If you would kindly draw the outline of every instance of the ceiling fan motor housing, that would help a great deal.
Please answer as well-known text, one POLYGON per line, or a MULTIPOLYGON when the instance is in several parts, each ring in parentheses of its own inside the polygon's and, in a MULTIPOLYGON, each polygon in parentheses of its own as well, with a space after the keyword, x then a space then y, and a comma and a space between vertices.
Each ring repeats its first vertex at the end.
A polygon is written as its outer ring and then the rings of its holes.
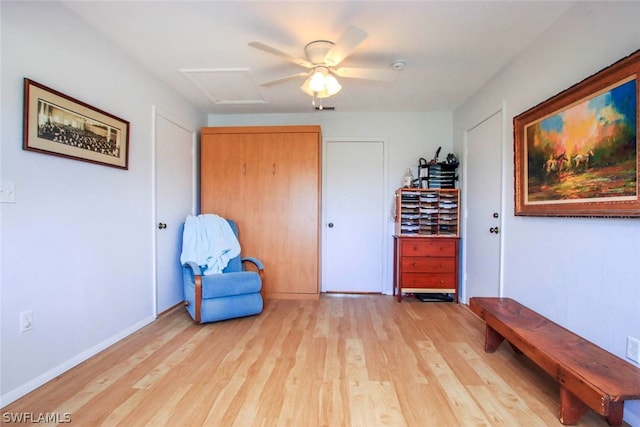
MULTIPOLYGON (((318 41, 313 41, 307 44, 304 49, 306 56, 311 63, 315 65, 324 64, 326 55, 334 45, 334 43, 329 41, 323 40, 316 40, 318 41)), ((336 64, 326 64, 330 66, 336 64)))

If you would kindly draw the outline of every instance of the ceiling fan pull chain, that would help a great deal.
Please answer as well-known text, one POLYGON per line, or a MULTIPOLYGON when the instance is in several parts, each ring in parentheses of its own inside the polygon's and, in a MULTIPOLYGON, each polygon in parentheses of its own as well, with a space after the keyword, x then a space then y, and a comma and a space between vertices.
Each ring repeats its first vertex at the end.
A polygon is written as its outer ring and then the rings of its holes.
POLYGON ((319 100, 319 104, 320 104, 317 108, 316 105, 316 96, 317 92, 313 92, 312 105, 314 108, 315 106, 317 110, 323 110, 323 103, 322 98, 318 98, 319 100))

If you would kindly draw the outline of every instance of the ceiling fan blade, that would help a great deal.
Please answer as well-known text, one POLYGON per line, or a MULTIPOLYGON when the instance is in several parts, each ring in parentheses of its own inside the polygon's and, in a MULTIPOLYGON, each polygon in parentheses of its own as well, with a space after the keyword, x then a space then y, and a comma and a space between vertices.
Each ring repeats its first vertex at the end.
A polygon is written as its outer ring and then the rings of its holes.
POLYGON ((368 35, 365 31, 353 26, 349 26, 348 28, 329 51, 325 57, 325 63, 330 66, 334 66, 340 63, 356 49, 368 36, 368 35))
POLYGON ((344 78, 351 78, 387 82, 392 82, 396 80, 398 72, 394 70, 390 69, 355 68, 353 67, 343 67, 333 70, 332 71, 338 76, 344 78))
POLYGON ((307 72, 301 72, 294 74, 285 76, 272 80, 261 83, 259 84, 264 87, 265 87, 274 85, 285 82, 289 80, 290 80, 302 77, 306 77, 310 74, 307 72))
POLYGON ((277 49, 257 41, 252 41, 248 45, 279 57, 289 62, 308 68, 312 68, 313 64, 302 58, 295 57, 277 49))

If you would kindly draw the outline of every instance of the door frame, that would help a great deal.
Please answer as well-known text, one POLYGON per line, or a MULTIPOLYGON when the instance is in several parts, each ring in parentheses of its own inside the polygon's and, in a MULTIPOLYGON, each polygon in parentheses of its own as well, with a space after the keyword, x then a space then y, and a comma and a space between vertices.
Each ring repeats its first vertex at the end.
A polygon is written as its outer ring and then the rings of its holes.
POLYGON ((500 190, 500 211, 499 226, 500 232, 498 236, 500 240, 498 259, 498 273, 499 281, 498 288, 500 297, 504 296, 504 255, 505 213, 507 208, 505 198, 506 191, 505 186, 505 174, 507 157, 505 154, 505 141, 508 141, 506 113, 506 102, 503 100, 497 107, 482 115, 480 119, 475 121, 473 125, 469 126, 464 132, 462 171, 462 182, 461 201, 464 208, 461 238, 462 242, 461 271, 462 276, 461 281, 460 295, 459 300, 468 303, 467 292, 467 253, 464 243, 467 239, 468 203, 466 190, 468 181, 468 155, 469 133, 474 129, 492 117, 497 114, 501 114, 501 149, 500 153, 501 159, 500 190))
MULTIPOLYGON (((321 258, 321 263, 320 270, 321 274, 320 287, 320 292, 325 292, 325 284, 324 280, 327 266, 325 260, 327 259, 326 252, 328 249, 326 244, 327 240, 327 193, 327 144, 343 142, 348 143, 382 143, 383 153, 383 163, 382 167, 383 179, 383 201, 388 200, 388 142, 386 138, 363 137, 323 137, 322 144, 322 180, 320 224, 321 258)), ((388 247, 389 223, 386 221, 382 231, 382 259, 379 261, 382 263, 381 280, 382 287, 379 291, 383 294, 392 294, 392 284, 386 279, 389 275, 389 268, 393 266, 388 260, 388 247)), ((383 218, 387 218, 386 207, 385 201, 381 206, 383 218)))
POLYGON ((157 209, 156 187, 156 183, 158 171, 156 160, 158 138, 157 131, 157 118, 161 117, 191 134, 192 138, 191 145, 192 160, 191 164, 192 186, 192 202, 191 211, 194 215, 197 211, 198 171, 197 167, 198 158, 197 149, 197 131, 181 123, 170 114, 159 108, 155 105, 152 105, 152 120, 151 135, 152 139, 151 160, 153 173, 151 182, 152 192, 152 213, 153 221, 151 221, 152 269, 152 278, 153 288, 152 297, 153 317, 158 318, 158 303, 157 299, 158 295, 157 258, 158 252, 156 232, 156 225, 159 221, 157 209))

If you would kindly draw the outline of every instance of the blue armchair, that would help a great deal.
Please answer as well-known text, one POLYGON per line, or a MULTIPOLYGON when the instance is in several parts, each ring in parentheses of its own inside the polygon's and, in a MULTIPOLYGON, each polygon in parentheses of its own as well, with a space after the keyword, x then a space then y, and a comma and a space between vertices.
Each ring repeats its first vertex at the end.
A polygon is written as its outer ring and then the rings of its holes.
MULTIPOLYGON (((183 282, 185 303, 187 310, 196 323, 214 322, 222 320, 253 315, 261 313, 263 309, 262 285, 264 280, 264 266, 258 259, 239 255, 229 261, 222 273, 203 275, 200 267, 194 262, 186 262, 183 266, 183 282), (244 263, 251 263, 258 271, 249 271, 244 269, 244 263)), ((238 228, 234 221, 227 220, 236 236, 238 235, 238 228)))

